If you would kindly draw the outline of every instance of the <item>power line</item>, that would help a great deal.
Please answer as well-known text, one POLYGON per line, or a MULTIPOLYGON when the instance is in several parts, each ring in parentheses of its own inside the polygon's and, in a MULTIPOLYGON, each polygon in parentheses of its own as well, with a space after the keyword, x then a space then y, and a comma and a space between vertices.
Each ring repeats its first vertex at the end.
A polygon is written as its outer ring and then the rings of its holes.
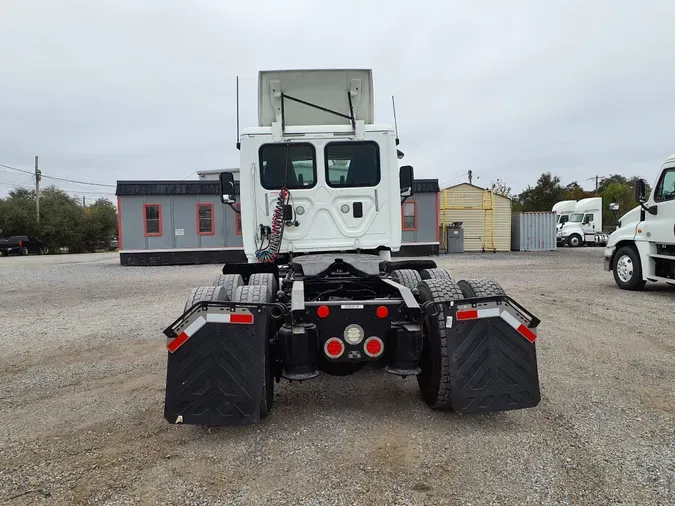
POLYGON ((13 170, 26 173, 31 175, 32 177, 33 173, 34 172, 31 172, 13 167, 2 164, 0 164, 0 167, 2 167, 13 170))
MULTIPOLYGON (((66 182, 88 185, 92 186, 109 187, 116 188, 115 185, 96 183, 75 180, 46 175, 42 174, 42 177, 66 182)), ((28 171, 16 168, 8 165, 0 164, 0 167, 2 167, 13 170, 26 173, 32 175, 34 174, 28 171)))

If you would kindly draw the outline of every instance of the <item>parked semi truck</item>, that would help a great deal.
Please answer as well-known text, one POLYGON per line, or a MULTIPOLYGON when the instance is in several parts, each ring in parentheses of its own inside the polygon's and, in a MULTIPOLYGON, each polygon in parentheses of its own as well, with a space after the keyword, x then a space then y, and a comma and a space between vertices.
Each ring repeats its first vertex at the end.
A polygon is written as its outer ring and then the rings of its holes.
POLYGON ((340 376, 353 373, 368 364, 382 367, 385 372, 403 377, 416 377, 423 400, 433 409, 452 409, 469 414, 533 407, 540 401, 535 345, 539 320, 502 290, 497 281, 485 279, 458 280, 431 260, 391 260, 401 245, 401 203, 413 195, 413 167, 398 165, 402 156, 395 128, 374 122, 372 73, 368 70, 261 71, 258 84, 258 127, 246 128, 238 139, 241 163, 239 186, 228 171, 220 174, 221 201, 236 210, 239 201, 246 263, 227 263, 212 284, 193 289, 179 317, 165 331, 168 341, 165 417, 170 423, 229 425, 253 423, 266 416, 273 405, 273 386, 282 379, 303 382, 324 373, 340 376))
POLYGON ((558 244, 566 244, 572 247, 578 247, 584 245, 605 245, 609 236, 603 232, 602 227, 603 220, 602 211, 602 197, 593 197, 579 200, 574 206, 574 210, 569 216, 569 220, 562 225, 557 232, 557 240, 558 244))
POLYGON ((576 200, 566 200, 555 203, 552 209, 552 212, 556 213, 557 219, 556 221, 557 225, 557 230, 560 230, 565 223, 569 221, 570 216, 574 211, 575 206, 577 202, 576 200))
POLYGON ((610 235, 605 251, 604 262, 605 271, 613 271, 615 282, 620 288, 628 290, 642 290, 648 281, 656 282, 662 281, 675 286, 675 155, 671 155, 664 163, 658 173, 650 196, 646 196, 646 185, 644 180, 637 180, 635 186, 635 198, 640 205, 621 217, 616 231, 610 235))

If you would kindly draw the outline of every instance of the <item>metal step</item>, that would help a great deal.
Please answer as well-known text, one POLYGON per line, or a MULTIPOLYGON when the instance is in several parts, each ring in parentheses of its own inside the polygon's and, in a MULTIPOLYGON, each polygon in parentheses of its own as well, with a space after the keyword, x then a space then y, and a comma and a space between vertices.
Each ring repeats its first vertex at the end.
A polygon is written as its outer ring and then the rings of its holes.
POLYGON ((663 259, 668 260, 675 261, 675 255, 652 254, 651 255, 650 253, 649 257, 655 259, 663 259))

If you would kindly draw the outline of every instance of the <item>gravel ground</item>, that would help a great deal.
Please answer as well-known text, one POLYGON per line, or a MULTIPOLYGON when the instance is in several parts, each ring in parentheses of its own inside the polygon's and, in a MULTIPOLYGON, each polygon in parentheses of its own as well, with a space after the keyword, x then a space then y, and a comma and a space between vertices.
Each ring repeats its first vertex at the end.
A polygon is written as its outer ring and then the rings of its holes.
POLYGON ((325 376, 300 385, 283 383, 276 388, 274 411, 260 425, 222 430, 170 425, 162 419, 166 352, 162 329, 177 317, 191 287, 210 283, 219 271, 217 266, 122 268, 115 254, 0 259, 0 308, 3 343, 0 359, 0 504, 133 504, 322 505, 365 504, 675 504, 675 291, 661 286, 642 293, 621 292, 602 268, 602 249, 581 249, 538 254, 460 255, 438 260, 458 277, 494 277, 508 292, 540 318, 538 349, 542 402, 534 409, 482 416, 432 412, 422 402, 414 379, 402 380, 377 370, 365 370, 344 379, 325 376))

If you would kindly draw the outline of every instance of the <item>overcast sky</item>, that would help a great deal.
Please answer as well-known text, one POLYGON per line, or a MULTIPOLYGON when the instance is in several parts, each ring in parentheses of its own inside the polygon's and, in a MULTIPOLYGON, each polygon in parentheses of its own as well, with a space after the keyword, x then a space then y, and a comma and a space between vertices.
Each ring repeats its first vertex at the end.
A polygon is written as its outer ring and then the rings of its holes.
MULTIPOLYGON (((353 67, 373 68, 376 122, 392 122, 390 96, 395 94, 402 150, 419 177, 437 178, 443 183, 459 183, 471 168, 480 186, 501 177, 518 192, 547 170, 560 175, 564 183, 576 180, 590 189, 589 176, 617 173, 652 178, 664 158, 675 151, 675 0, 504 1, 282 1, 0 0, 0 164, 31 170, 36 153, 45 175, 111 184, 120 179, 183 179, 197 170, 238 166, 238 152, 235 148, 235 76, 240 75, 242 127, 257 124, 257 71, 264 69, 353 67)), ((31 177, 0 168, 0 195, 31 177)), ((70 191, 115 191, 109 189, 62 184, 70 191)))

